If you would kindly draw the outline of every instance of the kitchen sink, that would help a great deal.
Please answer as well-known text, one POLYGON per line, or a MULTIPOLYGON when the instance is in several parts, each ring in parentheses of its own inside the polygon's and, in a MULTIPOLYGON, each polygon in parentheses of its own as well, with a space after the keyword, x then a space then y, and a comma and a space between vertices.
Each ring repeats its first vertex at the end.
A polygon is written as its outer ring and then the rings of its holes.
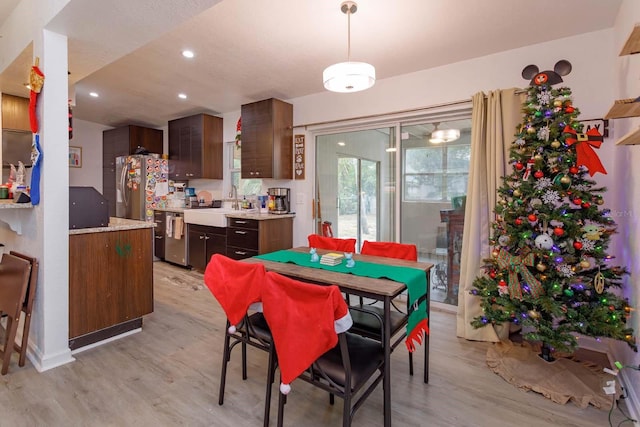
POLYGON ((184 209, 184 222, 188 224, 193 224, 220 227, 226 227, 227 223, 226 214, 239 213, 240 211, 227 208, 207 208, 201 209, 184 209))

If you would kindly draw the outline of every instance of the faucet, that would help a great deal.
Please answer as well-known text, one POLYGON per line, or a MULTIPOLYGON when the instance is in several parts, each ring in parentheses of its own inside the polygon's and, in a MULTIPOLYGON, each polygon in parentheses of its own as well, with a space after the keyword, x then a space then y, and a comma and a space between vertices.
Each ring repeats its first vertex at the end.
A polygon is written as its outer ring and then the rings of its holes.
POLYGON ((232 185, 231 196, 233 199, 232 209, 235 210, 239 210, 239 205, 238 198, 237 189, 236 185, 232 185))

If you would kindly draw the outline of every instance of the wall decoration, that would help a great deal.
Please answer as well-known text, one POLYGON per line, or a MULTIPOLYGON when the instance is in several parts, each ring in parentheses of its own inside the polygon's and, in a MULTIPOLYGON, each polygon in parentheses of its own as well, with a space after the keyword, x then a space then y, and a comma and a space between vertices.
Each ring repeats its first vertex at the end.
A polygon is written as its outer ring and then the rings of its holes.
POLYGON ((69 146, 69 167, 73 167, 80 168, 82 167, 82 147, 73 146, 69 146))
POLYGON ((294 175, 296 180, 305 180, 305 135, 294 135, 294 175))

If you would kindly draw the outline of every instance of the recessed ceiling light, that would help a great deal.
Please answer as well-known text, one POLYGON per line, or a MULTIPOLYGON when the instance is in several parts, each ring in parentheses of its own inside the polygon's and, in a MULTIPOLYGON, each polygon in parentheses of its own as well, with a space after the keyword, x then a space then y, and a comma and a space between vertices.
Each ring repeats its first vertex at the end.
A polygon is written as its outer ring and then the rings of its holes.
POLYGON ((397 151, 396 147, 389 147, 384 150, 387 152, 395 152, 397 151))
POLYGON ((183 49, 182 54, 185 58, 193 58, 195 56, 193 51, 189 50, 184 50, 183 49))
POLYGON ((341 141, 337 143, 339 146, 345 146, 346 144, 345 142, 341 141))
POLYGON ((88 94, 92 97, 97 97, 95 98, 99 97, 99 94, 96 92, 91 92, 88 94))
POLYGON ((183 93, 179 93, 178 96, 181 99, 187 99, 187 95, 183 93))

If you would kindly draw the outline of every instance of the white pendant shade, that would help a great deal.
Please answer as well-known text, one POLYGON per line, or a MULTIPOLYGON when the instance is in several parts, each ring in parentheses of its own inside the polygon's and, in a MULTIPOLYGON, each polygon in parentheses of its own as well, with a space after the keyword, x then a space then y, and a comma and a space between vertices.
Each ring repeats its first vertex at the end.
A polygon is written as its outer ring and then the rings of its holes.
POLYGON ((443 143, 450 142, 456 140, 460 138, 460 131, 457 129, 442 129, 433 131, 429 140, 432 143, 443 143))
POLYGON ((370 64, 362 62, 342 62, 330 66, 325 69, 323 73, 323 79, 324 87, 329 91, 345 93, 361 91, 372 87, 375 83, 375 68, 370 64))

